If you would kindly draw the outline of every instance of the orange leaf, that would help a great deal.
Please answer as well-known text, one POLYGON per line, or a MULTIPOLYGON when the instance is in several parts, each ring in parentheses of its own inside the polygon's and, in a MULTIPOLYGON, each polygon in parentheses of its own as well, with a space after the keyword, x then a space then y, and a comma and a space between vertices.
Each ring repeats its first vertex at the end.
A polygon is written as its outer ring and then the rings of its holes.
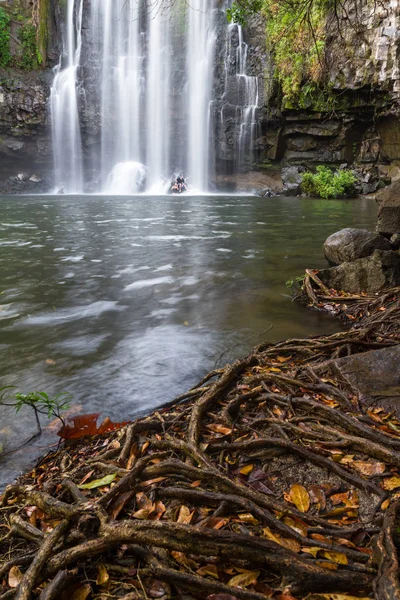
POLYGON ((246 475, 252 472, 254 465, 252 464, 248 464, 240 469, 240 474, 246 475))
POLYGON ((12 566, 10 570, 8 576, 8 583, 9 587, 14 588, 18 587, 18 586, 22 580, 23 576, 23 575, 18 566, 12 566))
POLYGON ((223 435, 227 435, 232 433, 232 429, 228 428, 223 425, 219 424, 215 424, 211 423, 211 424, 206 425, 206 428, 216 433, 219 433, 223 435))

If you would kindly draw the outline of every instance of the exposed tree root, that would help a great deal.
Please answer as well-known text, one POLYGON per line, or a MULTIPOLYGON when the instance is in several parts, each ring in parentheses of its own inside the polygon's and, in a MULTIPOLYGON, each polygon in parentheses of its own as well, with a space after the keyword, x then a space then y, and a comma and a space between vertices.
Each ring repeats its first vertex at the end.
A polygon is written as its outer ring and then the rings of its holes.
MULTIPOLYGON (((329 600, 332 593, 389 600, 400 600, 397 547, 400 479, 400 421, 378 408, 364 410, 355 388, 338 372, 327 371, 328 359, 397 343, 399 334, 391 324, 388 329, 369 309, 370 315, 356 328, 330 336, 261 345, 248 357, 209 374, 191 391, 149 416, 103 436, 68 443, 61 449, 45 457, 34 470, 4 491, 0 516, 0 598, 55 600, 74 597, 104 600, 111 598, 163 598, 260 600, 264 598, 304 598, 311 592, 329 600)), ((330 292, 319 285, 316 274, 308 274, 306 290, 312 289, 313 303, 330 292)), ((378 300, 359 299, 365 307, 378 300)), ((390 318, 397 313, 391 304, 390 318)), ((393 292, 386 300, 393 302, 393 292)))

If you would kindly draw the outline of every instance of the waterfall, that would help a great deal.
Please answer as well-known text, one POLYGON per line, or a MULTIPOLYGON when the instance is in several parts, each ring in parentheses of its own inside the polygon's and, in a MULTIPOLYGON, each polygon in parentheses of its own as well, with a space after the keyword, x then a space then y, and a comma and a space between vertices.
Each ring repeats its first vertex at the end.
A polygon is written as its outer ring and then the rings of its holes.
POLYGON ((259 107, 259 90, 258 77, 249 75, 247 62, 248 54, 248 45, 245 41, 242 27, 238 24, 231 24, 228 28, 226 39, 225 58, 225 73, 224 96, 226 104, 221 107, 220 119, 223 127, 225 121, 224 108, 234 107, 236 114, 235 120, 237 124, 236 139, 236 157, 237 169, 241 170, 244 166, 246 159, 252 156, 254 151, 254 143, 258 135, 258 120, 257 115, 259 107))
POLYGON ((217 25, 222 23, 222 31, 227 31, 229 52, 234 53, 240 125, 237 147, 241 162, 254 141, 258 103, 258 79, 247 75, 247 48, 241 28, 236 25, 224 26, 225 15, 217 6, 216 0, 176 0, 172 2, 140 0, 67 0, 66 31, 63 53, 51 90, 51 114, 53 133, 55 187, 67 193, 98 192, 129 194, 142 192, 163 193, 178 172, 183 172, 193 190, 207 191, 212 171, 213 139, 211 128, 211 109, 217 93, 214 78, 217 62, 217 25), (234 33, 239 37, 236 45, 230 39, 234 33))
POLYGON ((83 178, 82 167, 82 154, 77 95, 77 73, 80 62, 82 43, 82 22, 83 0, 68 0, 67 9, 67 21, 66 25, 67 33, 62 56, 56 69, 56 73, 51 90, 50 97, 54 161, 55 183, 56 190, 68 193, 76 193, 81 191, 83 178), (63 59, 67 60, 63 69, 63 59))

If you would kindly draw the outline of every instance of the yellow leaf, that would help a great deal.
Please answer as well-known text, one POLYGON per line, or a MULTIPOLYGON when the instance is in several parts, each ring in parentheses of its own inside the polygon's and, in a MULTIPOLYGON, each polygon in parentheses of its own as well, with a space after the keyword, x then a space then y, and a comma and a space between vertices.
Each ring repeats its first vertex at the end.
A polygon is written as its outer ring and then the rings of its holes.
POLYGON ((267 527, 262 530, 265 537, 270 540, 297 553, 300 551, 301 547, 300 543, 296 540, 291 538, 284 538, 274 533, 267 527))
POLYGON ((321 551, 321 548, 317 547, 303 547, 301 548, 302 552, 304 552, 310 554, 315 558, 316 558, 319 551, 321 551))
POLYGON ((339 564, 343 564, 344 565, 348 564, 347 556, 344 554, 340 552, 336 552, 324 550, 323 552, 323 556, 329 560, 339 564))
POLYGON ((96 584, 101 586, 106 584, 109 580, 109 575, 104 565, 100 564, 98 571, 96 582, 96 584))
POLYGON ((382 502, 381 507, 382 510, 386 510, 389 507, 390 503, 390 499, 388 498, 382 502))
POLYGON ((285 517, 283 520, 284 523, 299 533, 304 536, 307 536, 308 529, 307 524, 300 520, 300 519, 293 517, 285 517))
POLYGON ((316 561, 315 563, 316 565, 326 569, 333 570, 337 570, 337 564, 333 563, 320 561, 316 561))
POLYGON ((268 369, 268 371, 275 372, 281 372, 281 369, 276 367, 272 367, 268 369))
POLYGON ((75 591, 71 597, 71 600, 86 600, 86 599, 91 593, 91 588, 90 584, 86 584, 75 590, 75 591))
POLYGON ((290 501, 296 506, 299 511, 303 512, 307 512, 310 507, 310 498, 308 492, 302 485, 298 484, 293 484, 290 489, 289 497, 290 495, 290 501))
POLYGON ((137 510, 139 511, 134 512, 132 516, 137 519, 143 520, 147 519, 149 515, 152 510, 152 508, 144 508, 142 509, 137 510))
POLYGON ((246 571, 237 575, 236 575, 229 580, 228 585, 236 587, 246 587, 256 582, 256 581, 260 574, 260 571, 246 571))
POLYGON ((23 575, 19 568, 16 566, 12 566, 9 572, 8 579, 8 583, 9 587, 14 588, 18 587, 23 577, 23 575))
POLYGON ((400 477, 398 476, 393 476, 393 477, 386 479, 383 481, 383 485, 384 489, 390 491, 399 487, 400 487, 400 477))
POLYGON ((246 475, 252 472, 254 465, 253 464, 249 464, 240 469, 240 474, 246 475))
POLYGON ((278 362, 283 363, 289 361, 291 358, 291 356, 288 357, 280 356, 275 357, 277 358, 278 362))
POLYGON ((250 513, 243 513, 238 515, 240 521, 251 524, 257 525, 260 522, 250 513))

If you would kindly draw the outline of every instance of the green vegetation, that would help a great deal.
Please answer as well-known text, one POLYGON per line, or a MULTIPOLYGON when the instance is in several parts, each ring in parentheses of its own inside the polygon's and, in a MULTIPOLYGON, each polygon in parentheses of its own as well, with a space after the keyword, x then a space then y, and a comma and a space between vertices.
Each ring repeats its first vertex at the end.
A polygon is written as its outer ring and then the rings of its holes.
POLYGON ((10 48, 10 19, 8 15, 2 7, 0 7, 0 67, 7 67, 9 64, 11 59, 10 48))
POLYGON ((241 0, 233 3, 232 8, 227 12, 228 20, 244 25, 250 16, 260 12, 266 17, 266 24, 267 43, 275 61, 275 78, 279 83, 283 93, 283 107, 288 108, 315 108, 313 102, 317 102, 320 110, 332 110, 333 94, 326 89, 324 84, 325 66, 325 53, 326 19, 330 9, 334 9, 338 0, 241 0))
POLYGON ((19 67, 25 70, 31 70, 36 68, 39 62, 40 65, 42 59, 38 55, 38 51, 36 41, 36 28, 31 23, 27 23, 22 26, 19 32, 19 36, 22 48, 22 52, 18 62, 19 67))
POLYGON ((56 417, 64 424, 63 418, 60 412, 69 408, 68 402, 70 398, 69 394, 63 393, 57 395, 53 397, 49 397, 47 393, 42 391, 40 392, 36 391, 25 394, 19 392, 15 393, 13 398, 8 402, 5 401, 9 391, 14 386, 6 386, 0 389, 0 405, 9 406, 14 407, 17 413, 25 406, 29 407, 33 410, 39 434, 41 430, 39 415, 44 414, 49 418, 56 417))
POLYGON ((323 166, 317 166, 315 174, 308 172, 304 173, 301 186, 304 193, 310 196, 319 197, 326 199, 333 198, 353 197, 355 193, 354 185, 356 182, 356 178, 352 172, 348 170, 340 170, 332 171, 329 167, 323 166))
POLYGON ((300 290, 304 282, 305 275, 301 275, 303 276, 297 276, 293 278, 286 281, 286 287, 290 289, 292 289, 298 291, 300 290))

